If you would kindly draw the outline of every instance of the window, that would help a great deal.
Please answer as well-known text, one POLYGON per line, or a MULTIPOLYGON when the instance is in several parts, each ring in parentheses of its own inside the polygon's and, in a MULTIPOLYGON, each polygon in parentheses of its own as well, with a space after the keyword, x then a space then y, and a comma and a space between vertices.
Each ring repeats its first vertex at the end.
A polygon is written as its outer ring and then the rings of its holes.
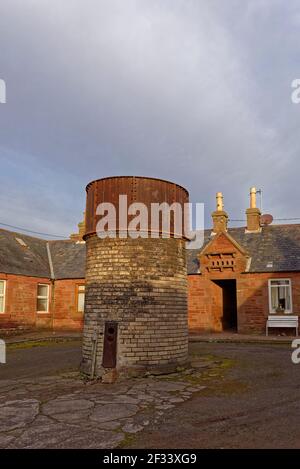
POLYGON ((291 285, 291 281, 288 279, 277 279, 275 280, 269 280, 269 306, 271 314, 278 313, 282 312, 282 314, 288 314, 292 313, 292 306, 291 285))
POLYGON ((2 280, 0 280, 0 313, 4 313, 5 311, 5 295, 6 285, 6 281, 2 280))
POLYGON ((78 285, 77 288, 77 312, 84 312, 85 291, 85 285, 78 285))
POLYGON ((48 312, 49 300, 49 285, 45 284, 38 284, 37 303, 37 312, 48 312))

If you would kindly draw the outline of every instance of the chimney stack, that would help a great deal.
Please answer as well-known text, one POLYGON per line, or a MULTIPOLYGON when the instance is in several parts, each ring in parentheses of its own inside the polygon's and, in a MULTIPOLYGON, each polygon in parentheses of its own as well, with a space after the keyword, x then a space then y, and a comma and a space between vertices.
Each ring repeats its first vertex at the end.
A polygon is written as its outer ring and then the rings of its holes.
POLYGON ((246 232, 260 232, 261 230, 260 221, 261 213, 259 208, 257 208, 256 203, 256 194, 257 192, 255 187, 251 187, 250 190, 250 206, 251 207, 246 210, 247 223, 246 232))
POLYGON ((85 212, 82 214, 84 215, 83 219, 78 225, 78 230, 79 238, 82 240, 85 234, 86 229, 85 216, 85 212))
POLYGON ((78 241, 82 242, 83 241, 83 237, 85 234, 86 225, 85 222, 85 212, 83 213, 84 217, 83 220, 79 223, 78 224, 78 233, 75 233, 70 235, 70 239, 74 241, 78 241))
POLYGON ((217 210, 212 213, 213 225, 213 233, 211 234, 216 234, 220 232, 226 232, 227 230, 228 216, 226 212, 224 211, 223 200, 223 196, 221 192, 217 192, 216 197, 216 209, 217 210))

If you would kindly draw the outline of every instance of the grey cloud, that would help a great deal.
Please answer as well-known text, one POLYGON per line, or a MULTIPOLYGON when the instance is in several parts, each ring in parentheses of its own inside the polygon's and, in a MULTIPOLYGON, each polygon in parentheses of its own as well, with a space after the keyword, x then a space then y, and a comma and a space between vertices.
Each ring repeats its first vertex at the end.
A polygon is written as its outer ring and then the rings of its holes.
POLYGON ((300 106, 290 103, 291 81, 299 75, 299 42, 300 7, 298 1, 260 0, 239 1, 161 0, 72 0, 2 0, 0 8, 0 77, 7 81, 8 103, 0 107, 0 152, 3 169, 1 173, 0 221, 27 226, 40 230, 67 234, 74 229, 84 207, 84 186, 89 180, 107 175, 128 174, 146 175, 174 180, 189 189, 192 200, 206 202, 207 222, 214 205, 214 195, 219 189, 224 192, 226 210, 232 218, 244 218, 248 188, 254 184, 263 188, 265 209, 277 217, 300 216, 297 201, 299 197, 298 170, 300 106))

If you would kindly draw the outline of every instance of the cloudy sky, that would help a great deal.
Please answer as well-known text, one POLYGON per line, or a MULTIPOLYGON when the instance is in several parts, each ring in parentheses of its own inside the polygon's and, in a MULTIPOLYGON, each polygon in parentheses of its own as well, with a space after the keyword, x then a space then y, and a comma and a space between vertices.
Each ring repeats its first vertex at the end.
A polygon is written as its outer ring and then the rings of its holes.
POLYGON ((243 218, 248 201, 248 191, 251 184, 263 189, 263 209, 278 218, 300 217, 300 133, 300 106, 291 102, 291 82, 300 76, 300 0, 101 0, 0 0, 0 77, 6 81, 8 103, 0 105, 0 222, 44 232, 67 236, 75 230, 85 206, 85 186, 90 180, 111 175, 145 175, 172 180, 186 187, 190 193, 191 200, 205 203, 207 226, 210 213, 214 208, 216 191, 223 191, 226 210, 233 219, 243 218))

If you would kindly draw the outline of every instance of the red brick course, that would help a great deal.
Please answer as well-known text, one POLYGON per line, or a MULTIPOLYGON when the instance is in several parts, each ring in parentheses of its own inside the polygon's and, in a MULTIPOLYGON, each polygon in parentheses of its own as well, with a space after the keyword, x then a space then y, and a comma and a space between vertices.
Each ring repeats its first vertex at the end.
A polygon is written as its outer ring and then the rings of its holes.
POLYGON ((5 312, 0 314, 0 329, 4 328, 33 329, 37 328, 56 329, 74 329, 81 330, 83 322, 83 314, 77 312, 76 286, 80 284, 84 284, 84 280, 80 279, 74 280, 58 280, 53 282, 47 278, 42 278, 8 274, 1 273, 0 280, 6 280, 5 308, 5 312), (49 293, 49 313, 37 312, 37 290, 39 282, 50 286, 49 293))

